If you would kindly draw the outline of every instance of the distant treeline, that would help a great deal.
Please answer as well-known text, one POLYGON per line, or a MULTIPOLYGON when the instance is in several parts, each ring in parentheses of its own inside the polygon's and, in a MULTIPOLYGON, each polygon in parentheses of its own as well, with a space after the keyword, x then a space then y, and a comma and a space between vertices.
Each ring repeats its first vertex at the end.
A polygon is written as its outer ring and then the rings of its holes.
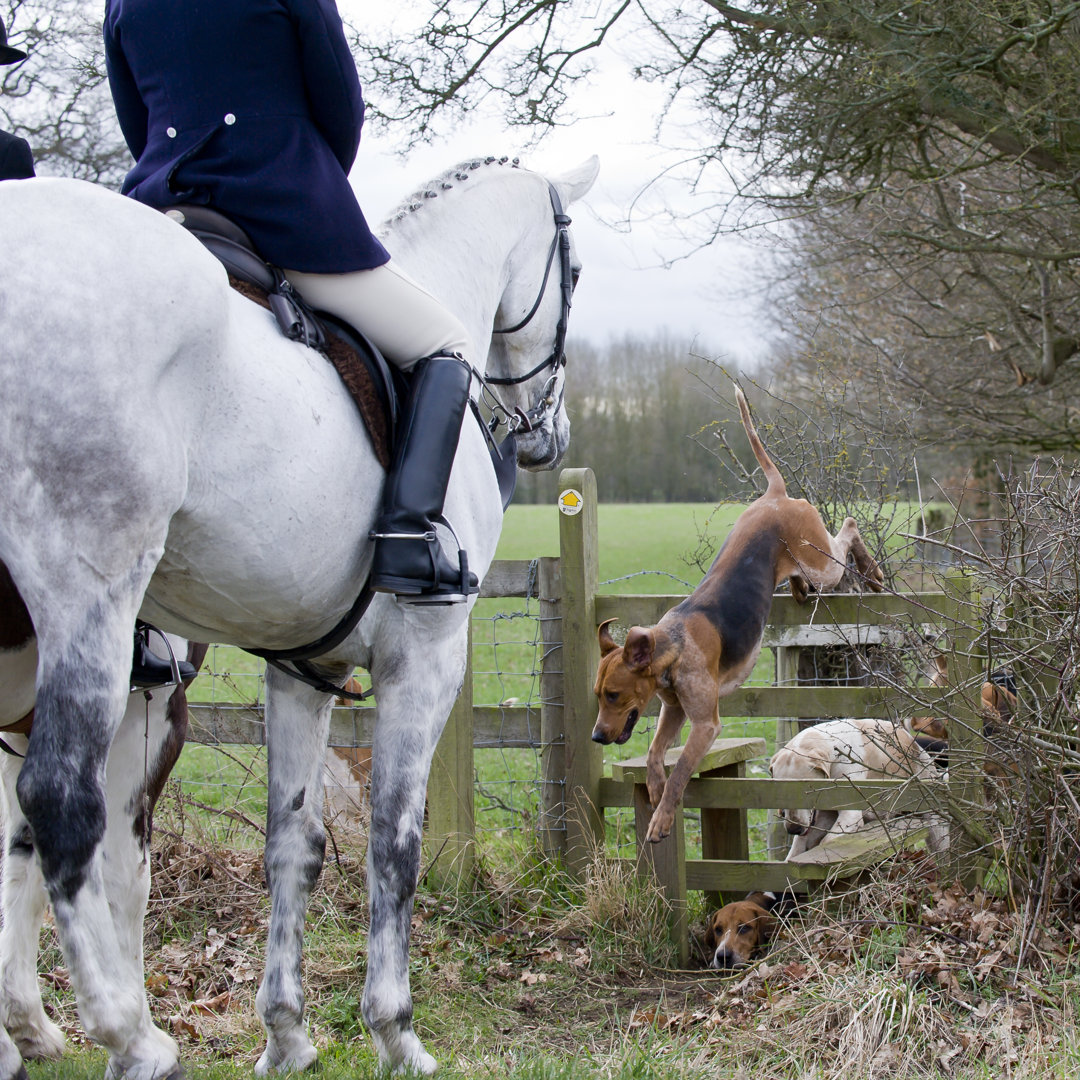
MULTIPOLYGON (((733 416, 729 407, 718 401, 713 386, 730 399, 730 381, 710 359, 695 355, 691 341, 663 335, 649 338, 627 338, 599 347, 583 342, 570 346, 567 374, 567 407, 571 425, 571 442, 563 467, 589 466, 596 473, 599 497, 603 502, 716 501, 736 492, 736 484, 725 483, 724 468, 715 451, 723 448, 715 434, 721 429, 732 434, 737 445, 746 445, 732 429, 733 416)), ((553 473, 519 473, 516 503, 548 502, 557 496, 557 470, 553 473)))
MULTIPOLYGON (((691 340, 662 335, 614 340, 602 348, 586 342, 573 344, 569 352, 566 395, 572 438, 562 466, 593 468, 601 502, 697 502, 746 501, 761 493, 763 482, 734 406, 733 377, 739 377, 749 399, 758 430, 793 494, 838 511, 862 501, 879 503, 920 497, 921 491, 914 478, 916 461, 929 499, 970 484, 979 464, 970 451, 923 439, 919 426, 905 428, 898 417, 889 436, 883 435, 881 416, 865 417, 866 405, 842 386, 830 392, 776 360, 746 378, 724 366, 727 359, 702 356, 691 340)), ((558 472, 519 473, 516 503, 546 503, 557 498, 558 472)))

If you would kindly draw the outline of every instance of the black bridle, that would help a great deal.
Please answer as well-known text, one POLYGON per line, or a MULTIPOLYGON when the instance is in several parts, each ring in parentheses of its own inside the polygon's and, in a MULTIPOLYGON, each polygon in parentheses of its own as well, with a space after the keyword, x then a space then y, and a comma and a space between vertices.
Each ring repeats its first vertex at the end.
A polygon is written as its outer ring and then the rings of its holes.
POLYGON ((548 357, 530 371, 519 376, 503 377, 486 375, 479 376, 482 388, 487 391, 487 403, 492 410, 494 423, 499 423, 498 417, 501 413, 511 433, 532 431, 560 407, 563 397, 562 387, 555 398, 553 393, 560 369, 566 365, 565 343, 574 286, 569 233, 570 217, 565 213, 559 194, 549 182, 549 194, 556 230, 550 246, 541 285, 535 300, 527 314, 513 326, 493 330, 493 334, 512 334, 526 327, 535 316, 545 295, 556 251, 559 255, 561 308, 552 351, 548 357), (513 386, 527 382, 548 368, 552 373, 533 408, 527 414, 519 407, 511 413, 488 387, 493 386, 513 386))

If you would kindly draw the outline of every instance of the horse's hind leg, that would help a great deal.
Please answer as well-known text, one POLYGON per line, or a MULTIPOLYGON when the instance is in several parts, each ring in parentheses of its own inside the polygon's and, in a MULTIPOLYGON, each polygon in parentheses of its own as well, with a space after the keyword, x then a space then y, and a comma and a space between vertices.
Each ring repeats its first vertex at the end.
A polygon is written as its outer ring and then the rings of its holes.
MULTIPOLYGON (((18 757, 2 754, 0 758, 0 793, 2 797, 4 822, 3 836, 4 852, 2 891, 3 927, 0 931, 0 1021, 14 1040, 23 1058, 57 1058, 64 1052, 65 1040, 62 1031, 44 1013, 37 976, 37 956, 40 930, 47 902, 47 896, 39 865, 35 855, 29 825, 15 797, 15 784, 22 762, 18 757)), ((26 737, 7 735, 4 740, 17 752, 26 753, 26 737)), ((0 1067, 0 1078, 12 1075, 0 1067)))
MULTIPOLYGON (((107 819, 104 843, 105 890, 119 947, 129 964, 129 979, 143 983, 144 975, 143 929, 150 888, 150 845, 152 814, 157 798, 183 747, 188 721, 186 692, 183 687, 163 687, 148 695, 137 693, 130 695, 128 706, 110 749, 107 767, 107 819)), ((154 1030, 145 993, 142 991, 141 1024, 144 1031, 154 1030)), ((180 639, 174 639, 173 646, 182 650, 180 639)))
POLYGON ((431 761, 451 705, 459 691, 465 667, 465 627, 458 638, 433 647, 419 645, 386 658, 372 666, 378 709, 373 754, 368 870, 370 925, 367 974, 362 1001, 362 1015, 375 1043, 381 1062, 394 1070, 431 1074, 438 1064, 423 1047, 413 1029, 413 1010, 408 967, 412 908, 419 875, 426 790, 431 761))
POLYGON ((86 606, 80 624, 61 626, 81 609, 70 604, 62 616, 50 611, 55 626, 38 624, 39 672, 34 722, 26 757, 15 787, 30 826, 85 1032, 110 1053, 107 1076, 143 1080, 158 1080, 176 1071, 178 1060, 176 1043, 150 1023, 139 960, 126 951, 130 943, 119 939, 109 897, 116 894, 105 855, 106 801, 106 764, 112 739, 127 706, 134 604, 100 602, 86 606))
MULTIPOLYGON (((256 1066, 256 1074, 306 1068, 314 1063, 317 1052, 308 1035, 304 1019, 304 997, 301 978, 304 920, 309 897, 323 865, 325 842, 323 819, 323 765, 333 698, 310 688, 267 666, 267 709, 268 789, 265 873, 272 904, 265 971, 255 1003, 267 1033, 267 1045, 256 1066)), ((340 672, 341 682, 349 672, 340 672)))

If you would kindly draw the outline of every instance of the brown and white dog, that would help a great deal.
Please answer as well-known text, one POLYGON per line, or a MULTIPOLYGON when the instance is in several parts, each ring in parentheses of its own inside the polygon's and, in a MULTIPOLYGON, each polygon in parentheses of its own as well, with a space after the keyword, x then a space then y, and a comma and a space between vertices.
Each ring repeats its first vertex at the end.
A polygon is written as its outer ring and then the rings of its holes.
POLYGON ((775 917, 770 913, 778 898, 772 893, 752 892, 743 900, 729 903, 712 914, 709 919, 704 937, 704 944, 710 967, 717 969, 732 969, 746 966, 770 941, 776 925, 775 917))
POLYGON ((818 511, 806 500, 788 498, 783 478, 761 444, 742 392, 736 387, 736 396, 749 443, 768 480, 767 491, 741 514, 704 579, 684 601, 666 613, 654 628, 631 627, 623 646, 614 643, 606 622, 597 629, 602 656, 594 688, 600 711, 591 737, 599 743, 624 743, 654 694, 663 703, 656 731, 648 751, 647 788, 654 811, 646 838, 655 843, 670 834, 676 809, 687 782, 719 732, 718 698, 736 690, 747 679, 757 659, 775 588, 787 578, 796 599, 804 602, 811 587, 822 591, 838 585, 851 554, 860 577, 874 590, 881 591, 883 575, 864 543, 853 518, 847 518, 835 538, 828 533, 818 511), (687 718, 692 725, 687 743, 669 778, 665 777, 664 754, 674 742, 687 718))
MULTIPOLYGON (((980 692, 980 705, 987 756, 984 762, 984 772, 990 776, 1004 779, 1018 771, 1016 747, 1007 738, 1008 729, 1017 708, 1016 683, 1007 669, 998 669, 990 674, 990 679, 982 684, 980 692)), ((920 746, 928 752, 940 769, 947 769, 949 762, 949 737, 947 720, 942 717, 920 717, 912 719, 910 726, 920 746)), ((934 666, 929 675, 930 686, 946 687, 949 683, 946 655, 938 652, 934 658, 934 666)))
MULTIPOLYGON (((910 777, 937 779, 940 775, 929 756, 909 731, 891 721, 880 719, 835 719, 803 729, 774 754, 770 762, 770 773, 774 779, 827 779, 853 781, 910 777)), ((833 810, 789 809, 781 812, 788 833, 794 837, 787 859, 817 847, 828 834, 855 831, 864 824, 864 812, 860 810, 833 810)), ((927 843, 932 852, 942 851, 947 845, 947 827, 934 815, 927 815, 930 832, 927 843)))

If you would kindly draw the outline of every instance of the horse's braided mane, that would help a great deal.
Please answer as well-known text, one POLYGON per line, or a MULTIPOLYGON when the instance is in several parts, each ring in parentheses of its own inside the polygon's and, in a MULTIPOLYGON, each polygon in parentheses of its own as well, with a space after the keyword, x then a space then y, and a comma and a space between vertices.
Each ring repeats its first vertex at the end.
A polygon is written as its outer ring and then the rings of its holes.
POLYGON ((495 165, 516 168, 521 164, 519 158, 487 156, 488 157, 468 159, 447 170, 415 191, 393 210, 383 224, 387 225, 399 221, 406 216, 419 210, 427 200, 437 198, 442 192, 452 190, 456 186, 468 180, 473 172, 485 166, 495 165))

